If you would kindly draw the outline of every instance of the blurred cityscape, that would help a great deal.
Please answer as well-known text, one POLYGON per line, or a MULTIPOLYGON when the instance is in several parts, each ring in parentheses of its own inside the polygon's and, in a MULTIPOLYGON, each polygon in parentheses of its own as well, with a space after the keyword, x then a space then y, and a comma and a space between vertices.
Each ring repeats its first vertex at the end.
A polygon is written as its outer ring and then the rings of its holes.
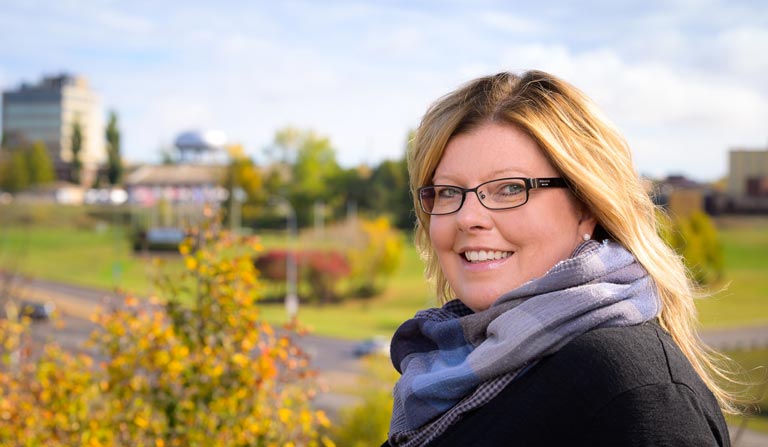
MULTIPOLYGON (((262 194, 228 177, 228 166, 235 160, 243 161, 246 152, 237 143, 228 141, 226 134, 212 129, 179 129, 173 151, 162 154, 163 164, 126 164, 120 145, 119 111, 111 111, 107 121, 97 92, 93 91, 84 76, 62 74, 44 77, 35 83, 26 83, 2 93, 2 147, 0 155, 0 199, 4 202, 51 202, 71 204, 108 203, 152 207, 163 201, 176 206, 207 203, 220 207, 230 203, 232 198, 257 204, 259 194, 264 204, 268 195, 286 195, 289 174, 285 173, 286 165, 303 157, 315 157, 304 165, 315 184, 308 180, 304 186, 314 186, 316 191, 305 191, 304 197, 297 198, 300 224, 306 224, 311 212, 303 205, 334 202, 338 209, 322 209, 326 215, 349 209, 376 207, 371 195, 353 193, 387 176, 382 170, 401 170, 388 176, 398 179, 384 179, 378 191, 401 188, 388 194, 396 199, 406 198, 403 159, 395 161, 401 166, 361 166, 343 170, 336 161, 332 146, 309 130, 289 129, 278 131, 272 144, 273 154, 269 164, 254 167, 266 192, 262 194), (316 143, 323 147, 308 148, 299 146, 316 143), (27 152, 26 169, 22 152, 27 152)), ((675 174, 662 178, 648 178, 648 187, 659 204, 667 206, 675 213, 689 213, 697 209, 712 214, 768 214, 768 148, 730 148, 726 177, 710 183, 700 183, 675 174)), ((407 210, 396 217, 398 227, 409 228, 409 218, 407 210)), ((391 212, 398 200, 385 200, 379 210, 391 212)), ((189 220, 189 212, 181 212, 181 216, 189 220)))
MULTIPOLYGON (((253 261, 265 280, 273 282, 267 293, 273 304, 284 299, 288 316, 295 316, 299 301, 320 305, 342 302, 343 296, 355 296, 364 312, 371 312, 366 301, 384 292, 388 278, 404 261, 414 282, 422 284, 421 268, 402 260, 402 235, 407 241, 414 217, 409 190, 404 143, 400 158, 373 165, 341 167, 329 139, 311 129, 277 128, 261 163, 257 163, 240 144, 216 129, 175 129, 174 147, 161 154, 161 163, 129 163, 121 145, 120 110, 106 111, 85 76, 63 73, 2 91, 2 144, 0 148, 0 214, 0 226, 6 218, 23 227, 30 217, 14 218, 9 210, 34 207, 91 208, 101 219, 124 229, 132 254, 165 253, 183 253, 192 228, 199 228, 213 214, 222 214, 223 224, 236 234, 279 234, 282 245, 253 261), (314 242, 309 243, 299 235, 311 234, 314 242), (312 244, 322 244, 323 250, 313 250, 312 244), (371 266, 369 271, 360 271, 359 265, 371 266)), ((705 184, 679 175, 644 179, 655 202, 680 219, 703 214, 716 218, 768 215, 768 148, 734 147, 730 149, 726 177, 705 184)), ((331 386, 318 396, 320 405, 336 417, 340 410, 361 401, 342 386, 365 375, 359 358, 388 352, 388 337, 404 316, 398 303, 397 313, 364 337, 331 337, 339 327, 338 321, 323 336, 303 338, 302 345, 331 386)), ((38 339, 57 337, 68 350, 79 351, 94 308, 106 302, 119 307, 119 294, 112 290, 32 277, 26 283, 30 317, 44 319, 58 306, 71 329, 38 328, 38 339)), ((763 349, 768 345, 768 332, 764 324, 749 324, 742 328, 737 324, 705 333, 705 341, 720 349, 763 349)), ((13 264, 0 265, 0 305, 6 300, 13 264)), ((406 309, 426 306, 425 298, 406 309)), ((113 279, 120 276, 119 264, 115 264, 113 279)), ((115 239, 106 239, 106 244, 120 245, 115 239)), ((106 259, 91 260, 95 264, 110 262, 106 259)), ((765 441, 758 436, 755 446, 765 441)))

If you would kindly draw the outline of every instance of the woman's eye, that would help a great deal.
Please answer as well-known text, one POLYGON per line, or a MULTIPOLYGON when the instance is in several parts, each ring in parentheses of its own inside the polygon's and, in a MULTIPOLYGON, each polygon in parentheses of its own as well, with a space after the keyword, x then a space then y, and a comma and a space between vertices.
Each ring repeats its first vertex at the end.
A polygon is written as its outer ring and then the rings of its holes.
POLYGON ((462 195, 460 191, 454 188, 441 188, 438 192, 438 197, 443 198, 449 199, 450 198, 454 198, 457 196, 462 195))
POLYGON ((526 189, 522 185, 514 183, 510 183, 512 184, 507 184, 502 186, 499 190, 501 194, 510 195, 516 195, 522 193, 526 189))

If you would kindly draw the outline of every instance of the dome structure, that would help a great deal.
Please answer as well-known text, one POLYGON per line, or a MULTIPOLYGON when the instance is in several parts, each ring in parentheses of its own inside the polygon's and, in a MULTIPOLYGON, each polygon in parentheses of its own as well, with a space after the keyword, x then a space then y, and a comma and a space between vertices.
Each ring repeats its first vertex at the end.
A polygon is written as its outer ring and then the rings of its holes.
POLYGON ((202 152, 212 150, 217 150, 223 148, 227 141, 227 137, 223 132, 216 130, 209 130, 205 131, 195 130, 182 132, 175 140, 175 146, 181 150, 196 150, 202 152))
POLYGON ((180 157, 182 161, 195 159, 206 158, 205 155, 213 155, 225 148, 227 141, 227 137, 222 131, 214 130, 191 130, 180 133, 176 138, 174 143, 179 152, 180 157))

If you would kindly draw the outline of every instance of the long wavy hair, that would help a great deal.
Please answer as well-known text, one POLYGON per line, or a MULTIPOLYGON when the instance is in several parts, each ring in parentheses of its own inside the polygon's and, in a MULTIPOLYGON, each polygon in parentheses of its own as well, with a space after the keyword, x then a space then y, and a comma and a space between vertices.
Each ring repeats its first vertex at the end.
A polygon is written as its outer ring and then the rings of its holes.
POLYGON ((408 165, 411 191, 417 216, 416 243, 426 264, 426 276, 434 282, 438 299, 442 302, 455 297, 440 267, 429 237, 430 216, 422 211, 418 202, 417 188, 430 184, 448 143, 453 136, 471 131, 486 123, 508 124, 525 131, 538 145, 553 165, 567 181, 572 192, 593 214, 599 223, 593 236, 597 240, 609 238, 619 243, 632 253, 654 280, 662 301, 660 323, 670 333, 694 368, 716 397, 723 412, 738 413, 737 399, 716 381, 716 376, 728 379, 729 375, 720 364, 720 356, 702 343, 696 332, 695 289, 681 258, 659 236, 657 211, 634 168, 630 151, 623 137, 602 115, 589 98, 573 86, 545 72, 530 71, 519 75, 505 72, 476 79, 436 101, 427 111, 414 136, 408 156, 408 165))

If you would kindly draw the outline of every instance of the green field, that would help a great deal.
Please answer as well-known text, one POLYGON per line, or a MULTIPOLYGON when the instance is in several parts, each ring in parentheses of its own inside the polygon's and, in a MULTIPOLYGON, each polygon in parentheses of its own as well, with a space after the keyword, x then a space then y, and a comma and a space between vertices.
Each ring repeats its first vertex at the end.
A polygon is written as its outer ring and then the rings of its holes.
POLYGON ((713 295, 697 302, 703 327, 729 327, 747 325, 768 325, 768 218, 754 218, 724 218, 717 221, 720 237, 724 252, 725 274, 723 280, 713 286, 713 295))
MULTIPOLYGON (((136 255, 131 251, 124 227, 110 224, 111 219, 104 219, 104 211, 70 207, 23 207, 11 205, 0 207, 0 269, 29 276, 108 290, 120 289, 140 295, 153 292, 152 276, 159 271, 152 261, 155 255, 136 255)), ((718 220, 725 259, 725 278, 713 288, 718 292, 698 302, 703 328, 768 324, 768 274, 768 218, 731 218, 718 220)), ((390 335, 399 324, 417 310, 434 304, 433 295, 423 277, 423 266, 411 242, 406 242, 401 265, 382 294, 374 298, 321 307, 302 305, 299 312, 299 319, 317 334, 355 339, 376 335, 390 335)), ((266 319, 275 323, 285 323, 285 308, 278 304, 264 304, 262 308, 266 319)), ((163 260, 162 271, 173 272, 181 268, 179 258, 171 254, 159 255, 163 260)), ((263 236, 263 245, 267 248, 286 244, 280 232, 263 236)), ((304 234, 301 245, 311 243, 304 234)))
MULTIPOLYGON (((0 206, 0 271, 108 290, 121 289, 141 296, 155 291, 151 277, 159 271, 151 256, 132 253, 124 226, 109 224, 118 220, 89 217, 82 208, 60 207, 35 207, 31 208, 0 206)), ((729 327, 768 324, 768 218, 730 218, 717 220, 725 261, 724 279, 713 287, 711 296, 697 301, 703 328, 729 327)), ((316 334, 351 339, 360 339, 376 335, 390 336, 401 322, 418 310, 435 304, 429 287, 423 277, 423 266, 412 243, 406 242, 401 264, 383 293, 377 297, 324 306, 300 306, 299 320, 316 334)), ((749 394, 762 398, 760 405, 765 408, 768 375, 765 371, 767 350, 729 353, 751 373, 746 381, 755 384, 749 394)), ((286 313, 282 304, 265 304, 261 306, 264 318, 276 325, 286 322, 286 313)), ((171 253, 162 255, 162 271, 172 273, 181 270, 180 257, 171 253)), ((286 240, 281 232, 262 235, 264 248, 285 246, 286 240)), ((747 420, 748 428, 768 431, 768 418, 758 417, 747 420)), ((313 242, 310 234, 303 234, 301 244, 326 246, 329 242, 313 242)), ((730 424, 737 428, 743 420, 733 419, 730 424)))

